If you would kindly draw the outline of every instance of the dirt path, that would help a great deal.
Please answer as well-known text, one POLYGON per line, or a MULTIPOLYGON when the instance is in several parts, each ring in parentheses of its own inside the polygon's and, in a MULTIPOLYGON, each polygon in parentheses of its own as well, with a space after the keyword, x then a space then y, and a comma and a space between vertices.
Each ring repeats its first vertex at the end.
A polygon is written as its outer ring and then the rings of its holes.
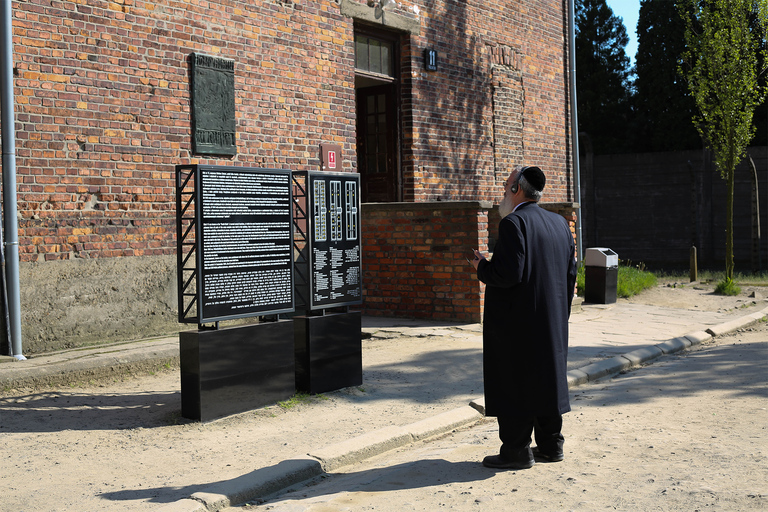
POLYGON ((526 471, 495 471, 482 467, 480 460, 498 449, 497 426, 490 418, 476 426, 356 464, 265 503, 231 508, 226 511, 315 512, 334 510, 374 510, 381 512, 436 510, 594 511, 599 510, 647 511, 763 511, 768 509, 768 438, 765 433, 768 426, 768 325, 764 323, 706 344, 692 352, 668 358, 653 365, 581 387, 572 392, 573 411, 565 416, 565 461, 555 464, 539 463, 526 471))
MULTIPOLYGON (((445 331, 434 336, 365 339, 362 350, 366 368, 365 385, 310 398, 302 403, 271 406, 202 425, 180 418, 179 371, 170 367, 149 375, 104 379, 70 387, 11 390, 0 394, 0 433, 4 447, 0 462, 0 512, 74 511, 148 511, 186 497, 217 482, 230 480, 296 455, 390 425, 404 425, 465 404, 482 395, 480 338, 476 332, 445 331)), ((753 303, 750 297, 726 298, 711 295, 709 290, 686 286, 674 288, 660 287, 632 300, 681 308, 737 309, 753 303)), ((607 426, 628 414, 639 419, 622 430, 620 438, 604 429, 599 444, 609 443, 617 456, 624 456, 623 471, 642 471, 636 460, 642 453, 621 455, 620 440, 637 430, 637 445, 647 444, 645 423, 654 416, 653 407, 627 413, 625 409, 590 408, 590 422, 607 426)), ((728 465, 735 481, 747 477, 748 466, 728 465)), ((724 417, 721 429, 739 429, 738 421, 724 417)), ((739 396, 717 398, 737 409, 739 396)), ((691 424, 703 434, 710 426, 704 421, 691 424)), ((695 391, 689 384, 680 383, 686 393, 695 391)), ((709 402, 687 410, 692 415, 697 407, 712 407, 709 402)), ((767 339, 764 325, 756 336, 767 339)), ((668 391, 675 387, 674 381, 663 383, 668 391)), ((734 453, 748 453, 734 446, 734 453)), ((656 464, 665 463, 659 454, 656 464)), ((673 408, 663 413, 674 416, 673 408)), ((577 403, 588 399, 576 396, 577 403)), ((576 413, 571 421, 579 421, 576 413)))

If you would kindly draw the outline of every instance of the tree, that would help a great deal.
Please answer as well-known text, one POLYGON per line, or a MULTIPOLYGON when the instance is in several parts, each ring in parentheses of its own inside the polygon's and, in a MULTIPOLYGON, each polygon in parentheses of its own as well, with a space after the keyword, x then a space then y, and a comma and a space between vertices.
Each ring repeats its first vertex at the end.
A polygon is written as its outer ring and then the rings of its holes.
POLYGON ((685 50, 684 21, 678 13, 678 1, 666 0, 641 0, 637 29, 638 47, 636 58, 636 77, 634 83, 635 91, 633 105, 635 114, 633 140, 633 151, 640 152, 687 150, 701 147, 701 139, 690 120, 697 109, 688 89, 688 85, 679 70, 679 60, 685 50))
POLYGON ((592 140, 595 151, 601 153, 613 153, 626 151, 628 145, 627 128, 631 112, 629 99, 630 95, 630 62, 624 50, 629 40, 621 18, 615 16, 604 0, 576 0, 575 5, 576 23, 575 52, 577 72, 577 90, 580 131, 587 132, 592 140))
POLYGON ((759 76, 765 68, 759 68, 758 57, 759 40, 763 38, 768 0, 683 0, 680 9, 685 25, 686 50, 683 55, 683 70, 698 111, 693 118, 694 125, 712 153, 715 166, 726 183, 726 254, 724 287, 732 286, 734 269, 733 238, 733 214, 734 176, 736 165, 744 158, 746 149, 754 136, 753 114, 756 107, 764 100, 766 88, 759 84, 759 76), (761 21, 750 25, 750 18, 761 21))

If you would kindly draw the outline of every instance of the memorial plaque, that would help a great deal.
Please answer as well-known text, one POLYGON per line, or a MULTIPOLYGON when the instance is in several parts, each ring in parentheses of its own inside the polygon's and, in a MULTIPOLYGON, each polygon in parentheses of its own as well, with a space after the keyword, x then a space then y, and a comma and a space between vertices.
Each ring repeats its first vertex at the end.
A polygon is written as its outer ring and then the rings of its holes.
POLYGON ((309 235, 310 247, 310 309, 358 304, 362 304, 362 267, 361 263, 359 175, 348 173, 335 174, 324 172, 310 172, 308 178, 308 192, 310 203, 310 231, 309 235))
POLYGON ((200 299, 198 309, 200 323, 236 318, 293 311, 293 269, 292 248, 293 226, 292 215, 291 176, 288 170, 261 169, 230 167, 200 166, 198 178, 198 209, 200 234, 198 238, 200 299))
POLYGON ((192 52, 191 57, 191 80, 193 151, 197 154, 236 155, 236 129, 234 87, 234 61, 192 52))

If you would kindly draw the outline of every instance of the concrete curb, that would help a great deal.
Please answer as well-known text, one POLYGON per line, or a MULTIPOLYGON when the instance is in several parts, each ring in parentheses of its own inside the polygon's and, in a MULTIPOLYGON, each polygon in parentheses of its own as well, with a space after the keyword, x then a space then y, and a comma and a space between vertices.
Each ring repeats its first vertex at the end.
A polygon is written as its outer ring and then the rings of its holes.
POLYGON ((197 492, 191 495, 191 499, 201 503, 207 511, 216 511, 229 506, 246 502, 250 500, 275 493, 297 483, 302 482, 323 474, 323 469, 317 460, 306 457, 298 457, 282 461, 274 466, 259 469, 255 471, 232 480, 218 483, 202 491, 197 492))
POLYGON ((159 511, 164 512, 215 512, 229 506, 268 496, 292 486, 345 466, 364 460, 384 452, 463 427, 481 420, 484 416, 474 408, 464 406, 402 427, 394 426, 381 429, 338 443, 314 450, 306 457, 298 457, 281 462, 274 466, 260 469, 230 481, 218 483, 202 491, 197 492, 186 498, 163 506, 159 511))
POLYGON ((705 331, 714 337, 729 333, 738 330, 738 329, 747 327, 756 323, 768 314, 768 308, 766 308, 761 311, 721 324, 709 328, 705 331))
POLYGON ((319 460, 323 470, 327 472, 368 458, 393 449, 409 444, 413 440, 409 432, 404 427, 390 426, 332 445, 310 452, 309 455, 319 460))
POLYGON ((13 365, 13 371, 0 376, 0 387, 23 387, 27 385, 63 385, 74 381, 117 376, 128 370, 135 372, 142 371, 152 371, 164 365, 179 366, 179 352, 177 346, 169 347, 152 348, 147 351, 141 350, 142 342, 130 342, 136 349, 130 352, 120 352, 116 349, 128 343, 112 346, 104 346, 95 353, 91 353, 71 360, 65 368, 60 368, 54 365, 48 366, 44 361, 44 357, 39 358, 44 362, 38 362, 37 358, 29 360, 20 366, 16 360, 8 363, 2 363, 13 365))

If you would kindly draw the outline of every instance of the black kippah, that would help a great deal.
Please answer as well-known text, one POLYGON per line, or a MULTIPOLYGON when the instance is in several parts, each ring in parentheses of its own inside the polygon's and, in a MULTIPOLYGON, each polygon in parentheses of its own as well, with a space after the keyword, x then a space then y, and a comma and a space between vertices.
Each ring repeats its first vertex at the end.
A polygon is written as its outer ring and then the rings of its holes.
POLYGON ((546 178, 542 170, 538 167, 533 166, 531 167, 527 167, 521 171, 522 175, 531 186, 536 190, 540 192, 544 189, 546 182, 546 178))

